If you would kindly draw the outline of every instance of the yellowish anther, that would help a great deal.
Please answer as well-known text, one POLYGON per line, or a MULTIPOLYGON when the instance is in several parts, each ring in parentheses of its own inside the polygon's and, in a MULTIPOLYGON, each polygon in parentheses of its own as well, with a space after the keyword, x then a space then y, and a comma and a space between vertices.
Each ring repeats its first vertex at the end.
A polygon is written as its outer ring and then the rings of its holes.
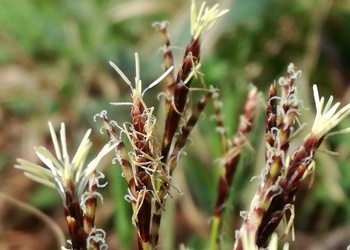
MULTIPOLYGON (((173 66, 172 66, 167 70, 158 78, 142 91, 142 82, 140 76, 140 63, 138 53, 135 53, 135 66, 136 70, 135 81, 135 88, 133 88, 132 83, 117 65, 110 61, 110 65, 114 68, 123 80, 128 84, 131 89, 133 99, 138 98, 142 98, 146 91, 155 86, 159 83, 173 70, 173 66)), ((112 103, 110 104, 117 105, 122 104, 120 103, 112 103)), ((124 104, 128 104, 130 103, 126 103, 124 104)))
POLYGON ((68 223, 75 223, 75 218, 71 216, 67 216, 66 219, 68 223))
POLYGON ((210 9, 204 5, 206 4, 204 1, 198 13, 197 12, 196 3, 195 5, 195 0, 192 0, 191 13, 191 33, 194 39, 196 39, 201 35, 208 30, 214 25, 218 18, 222 16, 228 12, 229 11, 228 9, 221 11, 219 11, 218 6, 220 5, 216 4, 210 9))
POLYGON ((60 138, 60 145, 53 126, 50 121, 49 124, 50 132, 56 156, 55 156, 43 146, 36 147, 36 154, 47 167, 43 167, 39 165, 22 159, 18 159, 18 163, 15 167, 24 171, 24 174, 28 177, 47 186, 56 188, 65 201, 65 192, 71 182, 76 186, 78 195, 82 195, 83 190, 86 186, 90 175, 96 170, 97 166, 101 160, 106 154, 114 149, 115 144, 106 144, 95 158, 91 162, 86 165, 86 159, 89 151, 92 145, 92 143, 89 138, 91 133, 91 129, 88 130, 83 138, 79 147, 71 162, 68 152, 66 139, 65 124, 61 123, 60 138))
POLYGON ((316 115, 315 120, 313 124, 311 132, 315 137, 319 139, 328 134, 330 130, 336 126, 346 117, 350 114, 350 103, 345 106, 337 111, 337 110, 341 103, 338 102, 332 106, 333 96, 330 96, 328 102, 324 106, 325 100, 324 96, 320 98, 317 86, 315 83, 313 86, 313 91, 316 109, 316 115))
POLYGON ((136 71, 135 80, 135 91, 134 95, 141 96, 142 88, 142 81, 140 79, 140 65, 138 53, 135 53, 135 67, 136 71))
MULTIPOLYGON (((276 233, 273 233, 271 237, 269 245, 267 249, 268 250, 276 250, 280 249, 278 247, 278 237, 276 233)), ((288 250, 289 248, 289 244, 287 243, 286 242, 283 246, 283 250, 288 250)))
POLYGON ((255 243, 255 236, 254 234, 249 232, 250 231, 244 231, 242 237, 242 241, 243 249, 246 250, 258 250, 258 248, 255 243))
MULTIPOLYGON (((246 250, 257 250, 259 249, 255 242, 255 238, 254 234, 248 231, 244 231, 242 237, 242 241, 243 249, 246 250)), ((278 237, 276 233, 273 233, 270 240, 268 247, 265 249, 270 250, 278 250, 278 237)), ((289 249, 289 245, 290 244, 286 243, 283 246, 283 250, 287 250, 289 249)))

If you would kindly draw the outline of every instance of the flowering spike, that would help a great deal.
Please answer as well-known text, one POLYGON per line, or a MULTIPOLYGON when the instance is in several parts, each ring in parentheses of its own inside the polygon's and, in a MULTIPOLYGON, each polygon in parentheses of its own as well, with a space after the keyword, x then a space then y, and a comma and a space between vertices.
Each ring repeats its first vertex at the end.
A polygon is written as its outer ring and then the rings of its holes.
POLYGON ((212 249, 219 248, 219 238, 221 235, 220 229, 222 226, 222 217, 224 213, 225 209, 225 205, 229 195, 229 190, 238 165, 241 154, 242 147, 246 144, 248 137, 252 130, 253 126, 253 121, 257 103, 257 99, 258 93, 256 87, 253 87, 249 92, 246 99, 245 107, 238 126, 238 130, 233 139, 231 140, 230 147, 225 148, 223 154, 223 158, 221 162, 221 173, 218 185, 217 198, 214 213, 212 226, 211 239, 212 249))
MULTIPOLYGON (((316 109, 316 117, 310 132, 307 134, 299 148, 292 153, 288 152, 291 134, 294 130, 293 126, 297 122, 298 106, 299 101, 296 91, 295 82, 296 78, 300 75, 300 71, 294 71, 294 64, 290 64, 286 78, 281 78, 279 82, 281 86, 281 96, 277 97, 275 84, 270 88, 269 95, 269 103, 267 107, 266 134, 266 159, 265 168, 262 172, 261 182, 255 195, 251 203, 249 212, 245 216, 241 228, 237 235, 234 250, 243 249, 247 242, 247 238, 246 233, 248 232, 258 247, 266 247, 268 239, 279 224, 282 219, 285 215, 285 211, 291 209, 295 200, 295 196, 301 185, 305 177, 309 175, 314 165, 313 159, 317 150, 325 138, 330 135, 336 132, 329 133, 331 129, 338 125, 344 118, 350 114, 350 103, 338 110, 340 103, 333 104, 334 97, 332 95, 327 102, 325 98, 320 96, 316 85, 313 85, 313 91, 316 109)), ((291 220, 288 224, 290 228, 294 216, 292 211, 291 220)), ((350 129, 340 130, 340 133, 350 132, 350 129)))
POLYGON ((53 188, 57 189, 63 200, 65 211, 66 220, 71 237, 72 249, 85 249, 91 242, 98 247, 100 243, 91 238, 87 240, 94 225, 94 217, 97 201, 97 197, 101 196, 96 190, 98 186, 96 175, 96 169, 98 164, 107 153, 114 149, 115 145, 109 143, 105 145, 97 156, 85 167, 85 162, 92 143, 89 138, 92 129, 88 129, 80 144, 76 153, 71 162, 68 152, 65 128, 65 124, 61 123, 60 136, 61 148, 52 124, 53 123, 49 122, 50 133, 52 138, 56 156, 42 146, 36 148, 36 155, 40 158, 47 168, 41 166, 22 159, 17 160, 19 164, 14 167, 23 170, 26 176, 38 182, 53 188), (89 182, 89 197, 83 193, 89 182))

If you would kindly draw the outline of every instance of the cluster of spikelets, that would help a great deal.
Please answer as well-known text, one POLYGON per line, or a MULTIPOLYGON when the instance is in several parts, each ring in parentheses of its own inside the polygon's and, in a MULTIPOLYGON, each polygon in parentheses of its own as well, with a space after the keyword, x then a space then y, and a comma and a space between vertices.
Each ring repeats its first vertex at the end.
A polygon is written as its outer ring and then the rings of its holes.
POLYGON ((60 145, 52 124, 49 121, 49 126, 52 140, 54 147, 56 156, 42 146, 36 148, 36 153, 40 160, 45 164, 46 168, 22 159, 17 160, 19 164, 15 167, 23 170, 25 175, 38 182, 57 189, 63 201, 64 208, 64 212, 70 236, 71 249, 107 249, 104 230, 95 227, 95 215, 98 197, 103 198, 96 188, 105 187, 105 183, 99 183, 104 176, 97 168, 100 161, 107 153, 114 149, 115 145, 109 143, 104 146, 99 153, 90 163, 86 164, 86 158, 93 143, 88 139, 91 133, 91 128, 87 131, 76 153, 71 160, 68 154, 68 149, 66 141, 65 124, 61 123, 60 138, 60 145))
MULTIPOLYGON (((121 124, 107 118, 107 112, 103 111, 95 117, 100 118, 110 140, 89 164, 84 163, 92 144, 88 137, 92 130, 88 130, 72 160, 68 154, 64 124, 62 123, 60 133, 60 146, 52 124, 49 125, 56 156, 43 147, 36 148, 36 153, 46 168, 19 158, 17 168, 23 170, 28 177, 45 185, 56 188, 62 197, 66 219, 70 235, 70 249, 107 249, 104 230, 96 228, 94 222, 98 197, 103 198, 97 189, 105 185, 99 182, 105 176, 96 168, 101 159, 113 149, 128 186, 126 200, 130 202, 133 212, 132 221, 137 230, 137 236, 139 249, 155 249, 158 245, 160 224, 167 197, 171 196, 172 176, 188 138, 208 102, 213 99, 222 147, 221 173, 218 183, 218 193, 211 226, 212 230, 209 249, 221 249, 222 223, 223 215, 233 178, 236 171, 242 148, 247 142, 254 123, 254 116, 258 103, 258 91, 253 86, 248 94, 237 132, 231 140, 227 140, 223 122, 221 116, 217 90, 212 87, 205 89, 205 96, 192 106, 189 93, 193 79, 200 73, 200 52, 203 33, 212 27, 219 18, 228 11, 218 11, 218 5, 208 9, 204 3, 198 12, 193 0, 191 14, 191 38, 178 71, 174 73, 174 62, 165 22, 156 24, 163 40, 164 74, 146 88, 142 88, 138 55, 135 53, 136 69, 135 85, 129 80, 118 66, 111 62, 110 64, 131 88, 131 102, 117 102, 111 104, 131 106, 131 120, 121 124), (165 90, 161 93, 165 103, 165 120, 159 122, 154 115, 155 107, 148 107, 144 99, 147 90, 155 86, 161 82, 165 82, 165 90), (164 125, 164 132, 162 138, 157 137, 157 125, 164 125)), ((300 72, 291 64, 288 68, 286 77, 273 84, 269 90, 266 110, 265 143, 265 162, 258 187, 248 210, 243 215, 243 222, 236 235, 234 249, 257 249, 262 248, 277 249, 278 236, 273 233, 285 215, 286 210, 291 210, 293 215, 293 203, 297 191, 313 165, 313 158, 321 143, 338 123, 350 113, 350 103, 338 111, 339 103, 332 106, 333 97, 325 104, 325 98, 320 98, 315 84, 313 90, 316 107, 316 117, 310 132, 304 139, 296 151, 288 152, 291 139, 301 128, 297 118, 300 101, 297 92, 296 80, 300 72)))
POLYGON ((110 64, 131 88, 132 103, 121 102, 111 103, 115 105, 131 105, 131 121, 120 125, 113 121, 108 121, 106 112, 102 112, 100 116, 112 142, 117 144, 116 151, 117 158, 122 168, 124 176, 128 184, 128 199, 131 203, 133 211, 133 222, 138 231, 138 241, 139 249, 154 249, 158 244, 160 223, 166 200, 170 194, 169 190, 172 186, 172 174, 176 166, 183 148, 191 131, 197 122, 199 117, 208 101, 217 95, 217 90, 213 88, 206 90, 207 94, 202 98, 194 108, 189 107, 189 93, 193 79, 199 71, 200 50, 202 33, 208 30, 225 11, 219 11, 217 5, 212 8, 205 8, 204 3, 198 13, 193 1, 191 20, 191 40, 185 51, 183 61, 176 75, 173 70, 174 64, 169 38, 167 34, 165 22, 155 24, 162 36, 163 42, 164 68, 164 74, 143 91, 140 76, 139 61, 137 53, 135 57, 136 67, 135 88, 118 66, 111 62, 110 64), (166 85, 165 91, 161 94, 165 97, 165 121, 163 138, 159 141, 156 130, 159 123, 153 115, 154 107, 147 107, 143 97, 147 90, 165 79, 166 85), (133 150, 126 153, 125 145, 116 130, 121 131, 126 137, 133 150))

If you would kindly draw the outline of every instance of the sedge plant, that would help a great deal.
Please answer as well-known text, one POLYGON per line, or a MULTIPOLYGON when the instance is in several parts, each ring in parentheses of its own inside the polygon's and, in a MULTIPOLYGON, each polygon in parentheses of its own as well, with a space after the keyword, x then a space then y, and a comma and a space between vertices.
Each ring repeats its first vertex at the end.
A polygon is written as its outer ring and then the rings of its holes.
MULTIPOLYGON (((16 168, 23 170, 25 175, 38 182, 56 189, 62 198, 65 217, 70 237, 66 246, 61 249, 83 250, 88 249, 107 249, 105 231, 96 227, 95 218, 98 198, 103 198, 98 189, 106 185, 102 182, 104 176, 98 168, 99 161, 108 153, 114 152, 117 163, 115 167, 120 167, 128 187, 126 191, 126 201, 130 203, 132 212, 131 220, 137 231, 138 250, 166 249, 159 242, 159 238, 162 216, 165 212, 166 200, 172 197, 172 192, 178 192, 173 176, 189 136, 209 102, 213 102, 221 145, 222 158, 219 165, 220 175, 217 181, 217 198, 211 222, 211 236, 208 242, 208 249, 222 249, 223 217, 231 187, 238 165, 243 147, 249 143, 249 137, 254 127, 258 127, 254 118, 259 108, 261 94, 254 86, 249 90, 236 133, 231 139, 227 139, 226 130, 220 111, 219 90, 212 86, 207 88, 204 82, 204 75, 201 71, 201 48, 204 33, 215 26, 215 22, 229 10, 219 10, 218 4, 208 9, 204 2, 198 10, 192 0, 191 15, 191 35, 180 65, 176 70, 171 44, 165 21, 154 25, 159 31, 162 43, 164 73, 152 83, 144 88, 141 79, 139 57, 135 52, 135 62, 136 70, 134 83, 124 74, 122 69, 111 61, 110 64, 131 89, 131 99, 126 101, 120 100, 110 103, 119 108, 130 107, 131 120, 120 122, 108 117, 107 111, 102 111, 95 116, 103 125, 109 140, 94 159, 86 165, 86 160, 92 143, 89 139, 91 130, 87 131, 75 155, 70 158, 65 132, 65 123, 61 124, 59 140, 56 134, 53 123, 49 122, 49 128, 54 148, 55 155, 42 146, 35 148, 36 153, 45 166, 41 166, 19 158, 16 168), (158 100, 164 101, 164 120, 156 119, 156 107, 147 105, 147 90, 161 84, 165 84, 158 100), (194 101, 190 91, 201 90, 206 94, 200 99, 194 101), (191 86, 195 78, 201 78, 203 87, 199 89, 191 86), (161 137, 157 131, 157 127, 165 127, 161 137)), ((237 229, 235 240, 232 244, 233 250, 266 248, 271 249, 278 249, 278 237, 275 232, 277 227, 286 215, 286 211, 291 211, 287 229, 292 228, 294 214, 293 205, 300 187, 314 167, 314 157, 323 141, 330 135, 330 131, 340 123, 350 112, 350 103, 338 110, 340 102, 332 106, 333 96, 326 103, 324 97, 320 97, 316 84, 312 87, 316 108, 316 116, 311 130, 294 151, 290 151, 289 145, 294 136, 302 127, 298 119, 301 101, 298 95, 297 79, 301 72, 296 70, 293 64, 289 64, 285 78, 273 83, 269 89, 265 111, 265 156, 257 189, 246 212, 242 213, 243 217, 241 226, 230 225, 237 229)), ((289 247, 285 243, 284 250, 289 247)))

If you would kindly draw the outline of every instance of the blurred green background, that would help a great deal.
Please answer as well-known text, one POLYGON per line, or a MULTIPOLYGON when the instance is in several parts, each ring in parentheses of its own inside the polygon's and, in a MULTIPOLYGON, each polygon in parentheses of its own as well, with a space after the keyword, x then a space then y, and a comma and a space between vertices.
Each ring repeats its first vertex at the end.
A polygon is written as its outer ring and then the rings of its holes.
MULTIPOLYGON (((56 192, 26 179, 21 172, 12 168, 18 157, 38 162, 33 146, 41 145, 50 146, 47 121, 51 120, 58 130, 60 122, 66 122, 70 150, 73 154, 87 128, 93 127, 92 139, 96 153, 109 139, 98 132, 102 123, 93 121, 93 116, 103 110, 108 110, 108 117, 121 123, 129 120, 130 111, 127 106, 111 106, 109 102, 130 101, 130 89, 108 64, 109 60, 115 62, 133 82, 135 73, 134 52, 140 53, 142 79, 145 87, 162 73, 161 37, 152 24, 156 21, 169 20, 168 29, 175 56, 175 66, 179 66, 186 44, 190 41, 189 26, 190 1, 132 0, 61 0, 40 0, 24 1, 0 0, 0 212, 0 249, 58 249, 56 238, 46 224, 29 212, 10 202, 9 197, 31 204, 48 214, 66 232, 60 198, 56 192)), ((297 84, 303 103, 301 121, 312 125, 313 101, 310 90, 313 83, 318 84, 321 95, 333 95, 344 104, 350 101, 350 2, 325 0, 224 0, 220 2, 220 9, 230 8, 229 12, 204 36, 202 66, 206 84, 218 87, 226 126, 230 135, 234 134, 249 84, 255 84, 264 94, 272 82, 285 74, 288 65, 291 61, 303 72, 297 84)), ((191 249, 205 249, 208 242, 210 220, 215 202, 218 168, 216 160, 220 157, 219 141, 215 121, 211 119, 213 109, 210 104, 186 148, 187 155, 182 157, 174 178, 181 192, 173 191, 174 199, 170 199, 161 232, 162 249, 178 249, 181 242, 191 249)), ((310 189, 305 185, 297 198, 295 223, 296 241, 291 249, 343 249, 349 244, 350 226, 350 193, 349 134, 327 138, 324 149, 340 152, 337 157, 322 152, 318 154, 314 184, 310 189)), ((131 223, 131 208, 124 200, 126 184, 117 165, 110 164, 112 156, 101 164, 110 184, 102 192, 105 198, 98 210, 97 225, 105 229, 110 249, 136 249, 135 231, 131 223)), ((262 97, 251 144, 254 149, 246 148, 233 186, 224 227, 224 249, 231 249, 235 231, 240 225, 239 211, 247 209, 258 181, 250 181, 251 177, 259 174, 264 165, 263 146, 264 114, 263 109, 266 98, 262 97)), ((149 106, 154 105, 157 109, 159 122, 163 119, 162 107, 156 97, 163 87, 146 92, 145 99, 149 106)), ((348 118, 338 128, 350 127, 348 118)), ((198 79, 193 86, 201 87, 198 79)), ((204 93, 194 93, 195 99, 204 93)), ((300 143, 300 137, 295 137, 296 144, 300 143)), ((299 135, 307 133, 308 126, 299 135)), ((207 1, 208 6, 217 1, 207 1)))

